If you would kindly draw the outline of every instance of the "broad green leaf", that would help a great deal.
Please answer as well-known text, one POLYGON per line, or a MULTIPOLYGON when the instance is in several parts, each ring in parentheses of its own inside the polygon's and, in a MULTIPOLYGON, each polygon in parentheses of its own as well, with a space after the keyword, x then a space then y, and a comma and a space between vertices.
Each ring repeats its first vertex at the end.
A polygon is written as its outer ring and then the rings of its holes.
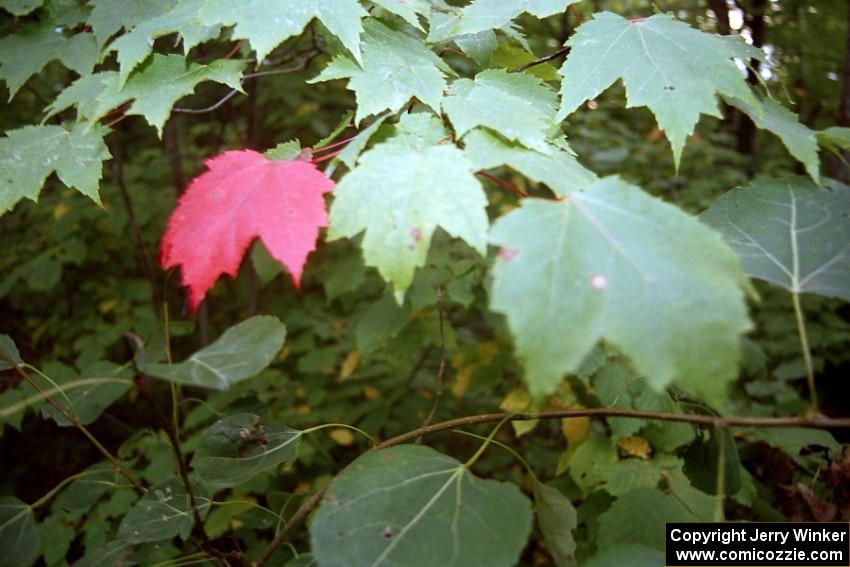
POLYGON ((102 173, 102 162, 111 157, 103 138, 105 130, 99 126, 92 129, 79 125, 69 130, 59 126, 30 126, 6 132, 6 136, 0 140, 0 214, 12 209, 20 199, 27 198, 36 201, 46 179, 54 171, 65 185, 76 189, 100 205, 98 189, 102 173))
MULTIPOLYGON (((190 535, 194 522, 190 501, 181 479, 176 476, 170 476, 156 483, 133 507, 123 518, 118 529, 118 537, 127 543, 134 544, 159 541, 172 538, 179 535, 184 541, 190 535)), ((211 505, 209 494, 202 490, 202 485, 192 482, 195 505, 202 519, 207 515, 211 505)))
POLYGON ((375 134, 386 119, 390 117, 390 113, 385 113, 375 118, 366 128, 364 128, 339 152, 338 159, 344 163, 349 169, 353 168, 356 162, 371 138, 375 134))
POLYGON ((208 26, 217 25, 234 26, 234 38, 248 39, 257 54, 257 61, 262 62, 270 51, 290 37, 299 35, 310 21, 316 17, 352 54, 360 62, 360 35, 363 29, 361 19, 368 14, 356 0, 301 0, 294 2, 287 0, 245 0, 238 2, 227 0, 206 0, 200 14, 201 23, 208 26))
POLYGON ((512 20, 521 14, 528 13, 541 18, 563 12, 570 5, 579 0, 475 0, 462 9, 457 22, 451 30, 451 35, 471 34, 487 30, 501 28, 511 23, 512 20))
POLYGON ((711 519, 696 514, 674 495, 662 492, 655 488, 638 488, 619 497, 609 509, 599 516, 599 530, 597 544, 601 550, 620 544, 637 544, 664 550, 665 522, 685 522, 710 521, 711 519))
POLYGON ((4 334, 0 334, 0 351, 4 355, 0 357, 0 371, 11 369, 15 365, 23 363, 16 345, 9 335, 4 334))
POLYGON ((115 72, 99 72, 81 77, 62 90, 58 95, 45 109, 46 113, 43 119, 42 123, 59 113, 75 105, 77 122, 98 119, 97 115, 100 95, 106 88, 105 83, 112 83, 115 72))
POLYGON ((29 77, 41 71, 46 64, 53 60, 58 60, 66 67, 82 75, 90 73, 98 58, 99 53, 93 35, 88 33, 65 34, 64 30, 47 19, 40 22, 28 23, 12 34, 0 39, 0 76, 7 84, 10 101, 29 77))
POLYGON ((59 495, 54 504, 54 508, 78 512, 88 512, 97 501, 106 494, 116 490, 118 484, 124 483, 123 478, 118 476, 113 465, 105 461, 88 467, 80 477, 71 482, 59 495))
POLYGON ((543 153, 505 142, 485 130, 474 130, 464 137, 464 152, 477 169, 489 169, 504 165, 510 166, 533 181, 542 183, 549 187, 556 196, 562 197, 572 192, 586 188, 598 180, 595 174, 582 166, 572 154, 561 148, 550 144, 547 152, 543 153))
MULTIPOLYGON (((500 43, 497 49, 493 51, 489 62, 491 65, 508 69, 514 69, 535 61, 538 59, 533 53, 522 48, 506 43, 500 43)), ((524 72, 545 81, 554 81, 560 78, 556 67, 549 63, 543 63, 532 66, 524 72)))
POLYGON ((483 126, 492 129, 506 138, 545 153, 552 147, 546 142, 546 133, 554 125, 556 110, 556 95, 537 78, 521 73, 509 73, 501 69, 491 69, 480 72, 474 79, 459 79, 453 82, 448 94, 443 102, 443 108, 454 126, 457 136, 461 137, 474 128, 483 126))
POLYGON ((133 546, 122 540, 115 540, 91 550, 88 550, 84 557, 75 562, 72 567, 132 567, 138 564, 132 557, 133 553, 133 546))
POLYGON ((453 72, 438 56, 424 45, 421 39, 393 29, 374 19, 366 20, 363 41, 362 66, 353 60, 343 56, 336 56, 313 82, 350 78, 348 88, 354 91, 357 103, 356 119, 358 123, 365 117, 388 109, 393 113, 398 112, 413 96, 438 112, 440 104, 446 85, 444 74, 453 72))
POLYGON ((713 231, 707 230, 696 219, 616 178, 605 178, 584 191, 571 193, 562 201, 524 200, 522 207, 499 219, 491 230, 490 243, 502 247, 495 269, 491 308, 506 314, 521 358, 525 360, 526 380, 533 396, 539 397, 552 392, 564 373, 576 371, 593 346, 604 338, 632 359, 637 369, 658 391, 674 381, 711 399, 722 398, 728 381, 736 377, 741 334, 750 328, 742 291, 749 284, 732 252, 713 231))
POLYGON ((196 86, 203 81, 214 81, 241 91, 240 81, 243 62, 236 60, 217 59, 208 65, 191 63, 181 56, 155 54, 121 87, 118 73, 112 72, 99 73, 103 87, 96 97, 97 102, 93 115, 89 118, 93 120, 99 119, 113 109, 129 101, 133 101, 132 106, 125 113, 132 115, 141 115, 162 134, 162 129, 170 114, 171 109, 180 98, 193 93, 196 86))
POLYGON ((617 543, 611 546, 603 548, 591 559, 584 563, 584 567, 617 567, 627 565, 634 567, 657 567, 665 564, 665 556, 663 551, 642 545, 617 543))
MULTIPOLYGON (((51 394, 56 402, 78 418, 82 424, 86 425, 95 421, 106 408, 126 394, 133 385, 132 372, 129 368, 116 365, 110 362, 97 362, 82 371, 78 379, 60 383, 58 387, 47 387, 48 390, 57 390, 51 394)), ((42 407, 42 414, 53 419, 61 427, 72 425, 56 408, 49 404, 42 407)))
POLYGON ((727 102, 746 113, 757 127, 771 132, 778 136, 791 154, 805 166, 807 172, 817 184, 819 180, 819 174, 820 160, 818 154, 818 143, 815 132, 799 122, 795 114, 779 104, 771 100, 763 100, 756 106, 747 103, 734 98, 726 98, 727 102))
POLYGON ((730 44, 719 37, 700 32, 664 13, 643 20, 631 21, 609 12, 603 12, 579 27, 567 43, 572 49, 561 71, 563 78, 560 118, 566 117, 587 100, 594 98, 618 79, 622 79, 626 89, 628 107, 647 106, 655 115, 659 125, 666 133, 672 147, 677 168, 686 138, 691 134, 701 114, 721 117, 715 94, 735 97, 754 106, 759 105, 732 59, 737 53, 730 44))
POLYGON ((89 0, 93 8, 88 21, 96 38, 99 46, 103 46, 108 39, 123 28, 128 31, 140 23, 168 12, 175 4, 177 0, 89 0))
POLYGON ((206 431, 201 439, 200 445, 192 460, 192 467, 201 479, 213 488, 217 489, 235 486, 250 479, 257 474, 282 464, 292 464, 297 457, 297 450, 302 433, 289 427, 264 424, 261 418, 253 414, 243 413, 230 416, 216 422, 206 431))
POLYGON ((41 553, 41 543, 32 508, 18 499, 10 496, 0 497, 0 549, 2 553, 0 564, 10 567, 28 567, 34 563, 41 553))
MULTIPOLYGON (((402 303, 405 291, 412 282, 415 269, 424 265, 434 231, 439 226, 452 236, 463 239, 481 254, 485 254, 487 228, 486 197, 474 173, 473 166, 458 148, 451 144, 420 145, 415 136, 401 133, 360 156, 359 165, 344 177, 337 187, 330 213, 329 240, 352 237, 365 230, 362 243, 364 258, 367 265, 376 267, 384 279, 393 284, 397 302, 402 303)), ((410 120, 428 121, 426 128, 434 129, 435 118, 421 114, 410 120)))
POLYGON ((426 0, 372 0, 374 4, 400 17, 419 30, 424 31, 418 17, 420 15, 428 16, 432 5, 426 0))
POLYGON ((183 362, 174 364, 149 364, 146 371, 149 375, 184 384, 194 385, 223 390, 240 381, 255 376, 269 365, 282 347, 285 339, 286 328, 277 318, 270 316, 254 316, 230 328, 216 341, 195 353, 183 362))
POLYGON ((593 475, 601 481, 601 487, 611 495, 618 497, 638 488, 656 488, 664 476, 665 471, 680 470, 683 463, 679 460, 662 454, 659 458, 654 458, 650 460, 632 459, 619 460, 615 463, 603 463, 597 468, 592 471, 593 475))
POLYGON ((12 14, 19 17, 26 15, 42 5, 42 0, 2 0, 0 3, 0 7, 6 10, 12 14))
POLYGON ((718 473, 719 456, 722 448, 724 454, 724 476, 725 494, 731 496, 738 492, 741 487, 741 464, 735 439, 727 429, 723 429, 719 434, 712 429, 706 432, 706 437, 698 437, 681 455, 685 461, 684 472, 694 487, 704 492, 716 492, 718 473), (723 436, 722 447, 720 434, 723 436))
POLYGON ((153 39, 173 33, 179 33, 182 40, 183 53, 187 55, 191 48, 203 42, 218 37, 221 27, 217 25, 203 25, 198 20, 198 14, 205 0, 182 0, 168 12, 144 21, 111 43, 109 47, 109 51, 117 51, 117 56, 120 67, 119 76, 119 86, 123 87, 133 70, 150 55, 153 49, 153 39))
POLYGON ((761 441, 786 453, 798 463, 802 464, 801 452, 804 448, 815 447, 824 447, 832 454, 838 454, 841 450, 841 446, 830 432, 826 431, 798 428, 763 428, 747 430, 747 438, 756 441, 761 441))
POLYGON ((337 476, 331 484, 310 528, 312 550, 320 565, 416 565, 420 567, 507 567, 515 564, 528 536, 531 525, 531 507, 529 501, 515 486, 492 480, 482 480, 472 475, 464 464, 424 446, 404 445, 364 454, 337 476))
POLYGON ((388 340, 396 336, 409 320, 411 315, 410 310, 400 305, 389 295, 384 295, 381 299, 371 304, 358 319, 354 328, 354 333, 358 351, 367 354, 371 353, 387 344, 388 340))
POLYGON ((810 293, 850 300, 850 187, 831 180, 825 181, 825 187, 819 187, 801 176, 784 180, 762 181, 725 193, 699 218, 721 233, 740 258, 746 272, 752 277, 764 280, 795 293, 810 293))
POLYGON ((574 555, 576 544, 573 536, 573 532, 577 526, 577 518, 576 511, 569 499, 556 488, 534 481, 534 510, 548 549, 557 567, 566 567, 574 565, 574 555))
POLYGON ((40 538, 43 543, 42 548, 45 563, 48 567, 57 566, 67 566, 65 560, 72 542, 76 537, 76 532, 74 527, 65 520, 56 515, 50 515, 44 519, 38 527, 40 538))
POLYGON ((826 149, 834 153, 838 153, 842 150, 850 150, 850 128, 842 127, 831 127, 815 132, 818 142, 826 149))

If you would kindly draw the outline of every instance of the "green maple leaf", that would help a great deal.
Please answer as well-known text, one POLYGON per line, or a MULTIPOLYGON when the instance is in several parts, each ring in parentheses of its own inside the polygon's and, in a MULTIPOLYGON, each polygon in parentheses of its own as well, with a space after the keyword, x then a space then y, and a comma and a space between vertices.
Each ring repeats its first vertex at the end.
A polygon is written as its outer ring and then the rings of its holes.
POLYGON ((318 19, 354 56, 356 60, 360 60, 360 35, 362 31, 361 19, 368 14, 356 0, 301 0, 294 2, 287 0, 244 0, 236 3, 231 0, 207 0, 200 12, 200 22, 207 26, 215 25, 234 26, 234 37, 248 39, 257 54, 257 61, 262 62, 269 52, 285 40, 301 33, 311 20, 318 19))
POLYGON ((579 192, 570 193, 563 201, 524 200, 522 207, 499 219, 491 230, 490 243, 503 247, 495 268, 491 307, 507 315, 520 357, 524 358, 528 386, 535 397, 551 393, 566 372, 575 372, 596 343, 603 339, 618 347, 657 390, 675 381, 713 400, 721 399, 728 381, 736 377, 740 334, 750 328, 742 291, 749 284, 735 256, 718 235, 687 214, 616 178, 606 178, 579 192))
POLYGON ((512 73, 499 69, 491 69, 479 73, 474 80, 460 79, 453 82, 448 95, 443 102, 443 108, 454 126, 457 135, 461 137, 474 128, 483 126, 492 129, 508 139, 517 141, 529 147, 545 153, 552 147, 546 142, 546 132, 554 126, 557 111, 556 94, 535 77, 519 73, 512 73))
POLYGON ((0 7, 19 17, 26 15, 42 5, 42 0, 2 0, 0 3, 0 7))
POLYGON ((368 19, 365 24, 363 43, 362 67, 348 57, 338 56, 312 82, 317 82, 345 78, 350 79, 348 88, 355 92, 357 103, 357 122, 365 117, 386 110, 397 112, 414 96, 438 112, 446 83, 443 74, 453 72, 435 53, 425 47, 421 40, 390 28, 374 19, 368 19))
POLYGON ((523 13, 528 13, 540 18, 563 12, 570 5, 579 0, 475 0, 462 9, 456 23, 451 31, 451 35, 472 34, 488 30, 501 28, 507 25, 515 18, 523 13))
POLYGON ((486 197, 474 173, 474 167, 459 149, 449 144, 435 144, 445 135, 437 119, 427 114, 406 115, 397 135, 365 152, 359 159, 358 165, 338 183, 330 213, 329 239, 350 238, 365 230, 362 246, 366 264, 377 268, 380 274, 393 285, 397 301, 402 304, 405 291, 410 285, 416 268, 424 265, 434 231, 439 226, 452 236, 463 239, 482 255, 486 252, 486 237, 488 221, 485 209, 486 197))
POLYGON ((815 132, 799 122, 795 114, 772 100, 766 100, 755 106, 734 98, 727 98, 727 102, 748 114, 757 127, 771 132, 778 136, 791 154, 797 159, 804 164, 807 172, 817 184, 819 180, 820 161, 818 153, 818 142, 815 132))
POLYGON ((819 187, 804 177, 796 177, 785 180, 763 181, 725 193, 699 218, 722 233, 727 242, 740 257, 745 270, 750 276, 764 280, 795 293, 813 293, 850 300, 850 187, 832 180, 824 181, 827 188, 819 187))
POLYGON ((117 56, 120 67, 120 84, 122 88, 135 67, 146 59, 152 51, 153 39, 173 33, 179 33, 182 40, 183 51, 186 55, 191 48, 203 42, 217 37, 221 27, 217 25, 206 26, 198 22, 197 15, 205 0, 187 0, 180 3, 169 12, 140 23, 129 32, 118 38, 110 44, 109 50, 117 51, 117 56))
POLYGON ((701 114, 721 117, 716 94, 734 97, 757 107, 758 103, 732 59, 741 51, 719 37, 697 31, 667 15, 661 14, 640 21, 630 21, 609 12, 605 12, 579 27, 567 43, 572 49, 560 72, 564 78, 562 85, 562 104, 559 117, 564 118, 586 101, 594 98, 618 79, 622 79, 626 89, 628 107, 647 106, 655 115, 659 125, 666 133, 672 147, 677 168, 686 138, 691 134, 701 114))
POLYGON ((109 38, 122 29, 130 30, 140 23, 168 12, 175 4, 175 0, 89 0, 93 8, 88 21, 97 40, 98 45, 104 45, 109 38))
POLYGON ((98 50, 93 35, 89 33, 79 33, 66 36, 62 29, 49 21, 25 24, 19 31, 0 40, 0 76, 6 83, 10 93, 10 101, 23 84, 52 60, 58 60, 64 65, 82 75, 90 73, 99 56, 98 50))
POLYGON ((597 180, 596 175, 582 166, 569 151, 551 144, 548 152, 544 153, 507 143, 499 139, 494 135, 484 130, 473 130, 464 139, 464 151, 477 169, 489 169, 504 165, 508 165, 532 180, 546 185, 558 196, 564 196, 574 191, 586 188, 597 180))
POLYGON ((400 17, 413 26, 424 32, 418 17, 421 14, 427 18, 430 13, 431 6, 427 0, 373 0, 374 4, 400 17))
POLYGON ((99 204, 100 200, 98 192, 99 181, 102 175, 102 162, 111 157, 103 139, 105 131, 99 128, 90 131, 83 126, 76 126, 70 131, 58 126, 29 126, 7 132, 5 137, 0 140, 0 214, 9 210, 23 197, 36 201, 46 178, 55 171, 62 182, 69 187, 73 187, 99 204))
POLYGON ((78 118, 95 122, 111 110, 129 101, 134 101, 126 114, 143 116, 160 134, 174 104, 181 98, 192 93, 197 85, 204 81, 215 81, 241 91, 240 79, 243 61, 219 59, 207 65, 189 63, 182 56, 156 54, 133 75, 123 88, 120 87, 120 79, 117 72, 104 72, 81 78, 63 91, 49 108, 47 118, 75 104, 78 108, 78 118))

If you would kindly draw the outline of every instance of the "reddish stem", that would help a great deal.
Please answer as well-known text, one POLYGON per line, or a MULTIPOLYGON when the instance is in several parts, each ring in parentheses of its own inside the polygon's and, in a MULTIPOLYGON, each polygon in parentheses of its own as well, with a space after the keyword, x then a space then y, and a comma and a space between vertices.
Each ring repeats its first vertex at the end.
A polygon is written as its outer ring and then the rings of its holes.
POLYGON ((320 157, 316 158, 315 158, 310 162, 314 164, 314 165, 333 158, 337 156, 343 150, 337 150, 339 151, 332 152, 320 157))
POLYGON ((499 185, 501 187, 511 192, 517 196, 521 198, 529 196, 528 194, 510 183, 483 171, 476 172, 476 174, 492 181, 499 185))
POLYGON ((355 138, 356 134, 349 137, 327 145, 316 148, 312 148, 313 154, 326 151, 342 145, 346 144, 355 138))

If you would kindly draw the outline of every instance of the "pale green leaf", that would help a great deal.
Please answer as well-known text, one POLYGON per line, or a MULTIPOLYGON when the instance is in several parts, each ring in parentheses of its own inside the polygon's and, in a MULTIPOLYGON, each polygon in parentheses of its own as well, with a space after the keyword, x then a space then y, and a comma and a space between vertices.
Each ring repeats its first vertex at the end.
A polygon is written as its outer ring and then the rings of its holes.
POLYGON ((598 517, 599 529, 597 544, 601 550, 620 544, 638 544, 657 549, 664 549, 665 522, 685 522, 708 521, 712 519, 696 515, 672 494, 662 492, 655 488, 637 488, 619 497, 609 509, 598 517))
POLYGON ((116 39, 109 46, 109 51, 117 51, 117 56, 120 67, 119 76, 119 86, 123 87, 133 70, 151 54, 154 39, 176 32, 181 35, 184 54, 188 54, 191 48, 203 42, 217 37, 220 31, 220 25, 204 25, 199 22, 197 15, 205 0, 182 0, 170 11, 139 23, 135 28, 116 39))
POLYGON ((531 507, 529 501, 515 486, 492 480, 479 480, 460 462, 424 446, 404 445, 364 454, 337 476, 331 484, 310 528, 312 550, 320 565, 327 567, 350 565, 415 565, 419 567, 507 567, 515 564, 531 529, 531 507))
POLYGON ((216 422, 203 434, 199 447, 192 460, 192 467, 201 479, 214 489, 232 487, 248 480, 257 474, 282 464, 292 464, 297 457, 297 449, 302 435, 300 431, 284 426, 266 425, 258 415, 246 413, 229 416, 216 422))
MULTIPOLYGON (((412 282, 415 269, 424 265, 433 234, 438 226, 454 237, 461 238, 483 255, 486 250, 486 234, 488 223, 486 212, 486 197, 475 175, 473 166, 459 149, 450 144, 420 145, 421 138, 402 132, 386 142, 376 146, 360 157, 359 165, 343 178, 337 187, 330 213, 329 240, 352 237, 365 230, 362 246, 366 264, 376 267, 385 280, 392 283, 398 302, 402 302, 405 291, 412 282)), ((439 129, 439 123, 433 117, 427 118, 430 130, 439 129)))
POLYGON ((807 172, 815 182, 819 182, 819 174, 820 160, 818 154, 818 143, 815 132, 799 122, 796 115, 779 104, 771 100, 765 100, 755 106, 731 97, 725 100, 747 114, 756 126, 762 129, 770 131, 780 138, 790 153, 797 159, 804 164, 807 172))
POLYGON ((100 126, 92 129, 79 125, 69 130, 59 126, 30 126, 6 132, 6 136, 0 140, 0 213, 11 210, 20 199, 27 198, 36 201, 47 177, 54 172, 65 185, 76 189, 100 205, 98 189, 102 173, 102 162, 111 157, 103 138, 105 131, 100 126))
POLYGON ((424 31, 418 17, 420 15, 428 16, 431 6, 427 0, 371 0, 374 4, 400 17, 418 29, 424 31))
POLYGON ((98 45, 103 46, 109 38, 123 28, 128 31, 140 23, 158 16, 167 12, 175 5, 176 0, 90 0, 93 9, 88 21, 97 40, 98 45))
MULTIPOLYGON (((180 478, 172 475, 156 483, 133 507, 123 518, 118 530, 118 537, 131 544, 159 541, 172 538, 179 535, 184 540, 188 538, 194 524, 194 519, 190 499, 180 478)), ((192 482, 192 490, 194 497, 194 503, 202 519, 207 515, 211 505, 210 495, 202 489, 202 485, 192 482)))
POLYGON ((842 150, 850 150, 850 128, 842 127, 830 127, 819 131, 815 133, 818 141, 823 147, 834 153, 838 153, 842 150))
POLYGON ((833 455, 840 453, 841 445, 835 439, 832 433, 825 431, 791 427, 787 428, 765 428, 748 430, 746 434, 749 439, 755 441, 761 441, 786 453, 799 464, 803 462, 801 453, 804 448, 819 447, 825 448, 833 455))
POLYGON ((83 76, 76 80, 63 90, 59 94, 46 108, 46 114, 41 123, 43 123, 53 116, 73 106, 77 107, 76 117, 78 122, 94 119, 98 110, 99 96, 105 90, 104 80, 114 75, 114 72, 103 72, 83 76))
POLYGON ((23 84, 33 75, 41 71, 46 64, 53 60, 58 60, 65 66, 82 75, 90 73, 97 60, 99 55, 94 36, 89 33, 79 33, 67 35, 64 30, 48 20, 26 24, 13 34, 0 39, 0 77, 7 83, 10 101, 23 84))
POLYGON ((451 31, 452 35, 470 34, 492 29, 502 28, 507 25, 515 18, 524 13, 528 13, 540 18, 563 12, 570 5, 579 0, 475 0, 461 10, 457 24, 451 31))
POLYGON ((0 3, 0 8, 4 9, 14 15, 20 17, 28 14, 43 4, 42 0, 2 0, 0 3))
POLYGON ((104 461, 89 467, 59 494, 54 504, 54 508, 83 513, 88 512, 97 501, 106 494, 114 491, 120 482, 114 466, 108 462, 104 461))
POLYGON ((0 550, 2 550, 2 558, 0 564, 10 567, 28 567, 34 563, 41 553, 41 543, 32 508, 18 499, 10 496, 0 497, 0 550))
POLYGON ((509 73, 501 69, 490 69, 479 73, 474 80, 460 79, 452 83, 449 93, 443 102, 443 108, 454 126, 457 136, 461 137, 474 128, 483 126, 492 129, 508 139, 545 153, 550 151, 551 146, 546 142, 546 133, 554 125, 556 110, 556 94, 535 77, 519 73, 509 73))
POLYGON ((609 12, 604 12, 579 27, 568 43, 572 50, 560 72, 563 76, 561 118, 566 117, 587 100, 594 98, 618 79, 622 79, 626 88, 628 107, 647 106, 655 115, 659 125, 666 133, 672 147, 677 167, 686 138, 692 133, 701 113, 721 117, 716 94, 735 97, 753 105, 758 104, 732 58, 738 53, 730 44, 719 37, 700 32, 666 14, 655 15, 643 20, 631 21, 609 12))
POLYGON ((728 381, 736 377, 741 334, 750 328, 741 289, 749 285, 735 256, 715 232, 706 229, 696 219, 616 178, 605 178, 582 192, 573 192, 562 201, 524 200, 522 207, 499 219, 491 231, 490 242, 503 247, 496 265, 490 306, 506 315, 526 370, 525 380, 535 398, 552 392, 564 373, 575 371, 596 343, 605 338, 632 359, 637 369, 659 391, 674 381, 711 399, 722 398, 728 381))
POLYGON ((261 63, 271 51, 286 39, 301 34, 307 24, 316 17, 349 50, 358 62, 361 57, 360 49, 361 19, 368 14, 356 0, 301 0, 294 2, 287 0, 244 0, 236 3, 231 0, 206 0, 200 14, 201 23, 208 26, 217 25, 234 26, 234 37, 248 40, 257 54, 257 60, 261 63))
POLYGON ((561 148, 550 144, 547 152, 543 153, 505 142, 485 130, 474 130, 464 137, 464 152, 478 169, 488 169, 504 165, 510 166, 533 181, 542 183, 549 187, 555 195, 561 197, 578 190, 585 189, 598 179, 595 174, 582 166, 572 154, 561 148))
POLYGON ((133 546, 126 542, 121 540, 116 540, 103 545, 88 549, 84 557, 73 563, 72 567, 129 567, 137 565, 136 561, 132 559, 133 546))
POLYGON ((446 84, 443 74, 452 72, 441 59, 424 45, 422 40, 391 28, 374 19, 368 19, 364 25, 362 67, 347 57, 337 55, 313 82, 349 78, 348 88, 356 93, 357 109, 356 119, 358 123, 365 117, 388 109, 395 114, 414 96, 438 112, 446 84))
POLYGON ((183 362, 174 364, 150 364, 146 369, 147 374, 174 382, 223 390, 235 383, 254 376, 267 367, 283 346, 286 332, 285 326, 277 318, 270 316, 254 316, 230 328, 216 341, 195 353, 183 362))
POLYGON ((577 516, 576 511, 569 499, 556 488, 534 481, 534 510, 548 550, 557 567, 567 567, 575 564, 573 554, 577 546, 572 533, 577 528, 577 516))
POLYGON ((240 78, 243 65, 243 61, 220 59, 216 60, 207 65, 191 63, 179 55, 166 55, 156 54, 139 69, 122 88, 118 74, 114 72, 99 73, 104 89, 97 95, 97 106, 92 119, 100 118, 113 109, 129 101, 133 101, 132 105, 126 112, 131 115, 141 115, 161 133, 173 106, 180 98, 193 93, 196 86, 203 81, 213 81, 224 84, 234 89, 241 90, 240 78))
POLYGON ((21 364, 23 362, 16 345, 9 335, 5 334, 0 334, 0 353, 4 354, 0 358, 0 371, 13 368, 13 365, 21 364))
POLYGON ((390 115, 390 113, 385 113, 375 118, 366 128, 364 128, 339 152, 338 159, 350 169, 353 168, 357 160, 362 153, 371 138, 390 115))
MULTIPOLYGON (((133 385, 132 372, 129 368, 116 365, 110 362, 98 362, 86 368, 80 375, 78 379, 58 384, 57 391, 51 395, 58 404, 77 417, 82 424, 86 425, 95 421, 106 408, 126 394, 133 385)), ((52 418, 58 425, 63 427, 73 425, 56 408, 49 404, 42 407, 42 414, 46 417, 52 418)))
POLYGON ((764 280, 795 293, 810 293, 850 300, 850 188, 835 181, 825 181, 826 187, 819 187, 806 178, 797 177, 784 180, 762 181, 725 193, 699 219, 722 233, 727 242, 739 256, 747 273, 752 277, 764 280))

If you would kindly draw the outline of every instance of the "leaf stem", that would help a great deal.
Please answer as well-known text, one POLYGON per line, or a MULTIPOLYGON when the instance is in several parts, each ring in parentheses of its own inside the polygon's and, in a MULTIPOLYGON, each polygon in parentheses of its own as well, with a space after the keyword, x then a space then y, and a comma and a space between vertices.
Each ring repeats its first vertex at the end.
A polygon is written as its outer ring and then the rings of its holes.
POLYGON ((357 432, 369 439, 373 445, 377 445, 378 441, 372 436, 366 432, 354 426, 341 423, 327 423, 303 430, 300 434, 306 434, 328 428, 346 428, 357 432))
POLYGON ((10 357, 4 351, 0 350, 0 356, 17 371, 18 374, 29 383, 64 417, 87 438, 116 469, 121 474, 130 482, 139 493, 143 494, 147 491, 107 448, 101 444, 99 440, 81 423, 76 415, 70 412, 63 406, 55 400, 51 394, 45 389, 17 363, 10 357))
POLYGON ((819 411, 819 405, 814 376, 814 370, 810 350, 805 320, 801 305, 799 292, 792 292, 792 299, 799 337, 805 366, 811 406, 811 412, 816 415, 819 411))

